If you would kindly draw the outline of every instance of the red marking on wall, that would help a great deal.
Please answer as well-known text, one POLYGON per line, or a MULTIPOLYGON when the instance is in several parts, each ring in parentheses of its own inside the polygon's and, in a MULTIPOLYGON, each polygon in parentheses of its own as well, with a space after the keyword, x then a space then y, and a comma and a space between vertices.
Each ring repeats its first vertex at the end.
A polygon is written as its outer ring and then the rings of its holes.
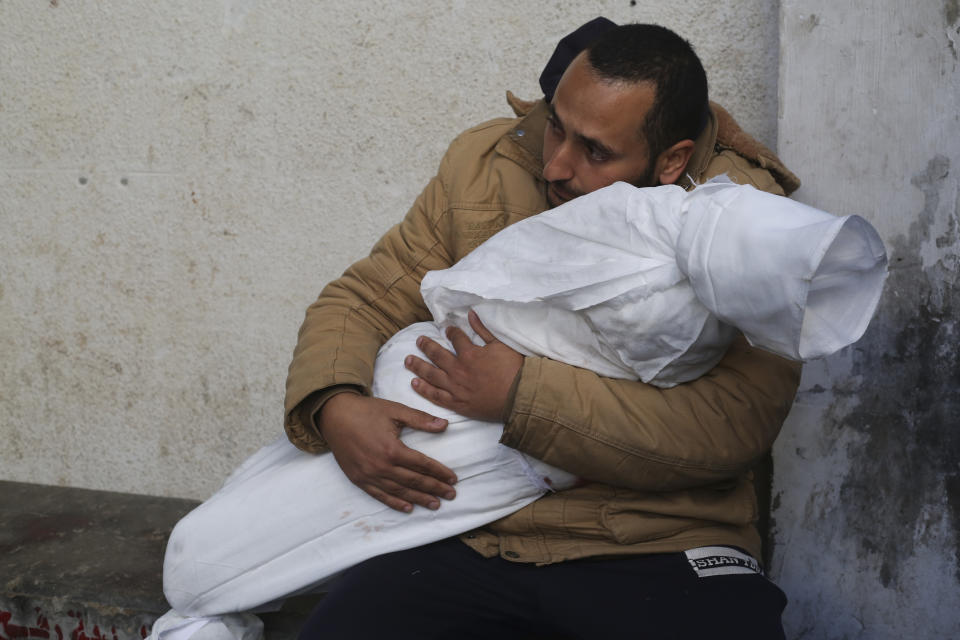
MULTIPOLYGON (((13 613, 9 611, 0 611, 0 640, 16 640, 37 638, 44 640, 51 640, 51 629, 49 620, 43 613, 40 608, 34 608, 37 615, 35 624, 28 626, 12 624, 13 613)), ((91 632, 87 633, 81 612, 75 612, 71 610, 67 612, 68 617, 76 619, 76 625, 70 632, 69 636, 70 640, 118 640, 116 628, 112 627, 109 634, 102 632, 96 624, 91 632)), ((64 640, 64 634, 59 624, 53 626, 53 630, 56 634, 56 640, 64 640)), ((141 630, 141 637, 146 638, 145 625, 141 630)))
POLYGON ((12 640, 16 638, 40 638, 49 639, 50 635, 49 628, 49 624, 43 616, 38 616, 38 620, 36 626, 25 626, 17 625, 12 623, 12 613, 7 611, 0 611, 0 639, 5 640, 12 640))
POLYGON ((72 631, 70 636, 71 640, 119 640, 114 632, 111 637, 101 633, 98 626, 94 625, 91 634, 87 634, 81 612, 68 611, 68 616, 77 618, 77 626, 72 631))

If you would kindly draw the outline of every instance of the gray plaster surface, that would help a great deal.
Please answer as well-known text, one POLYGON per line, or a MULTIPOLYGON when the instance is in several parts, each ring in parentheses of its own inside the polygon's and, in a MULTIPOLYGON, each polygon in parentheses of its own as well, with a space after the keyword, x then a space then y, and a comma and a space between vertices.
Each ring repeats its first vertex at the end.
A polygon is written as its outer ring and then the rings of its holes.
POLYGON ((890 258, 890 275, 876 316, 862 341, 834 356, 807 364, 793 411, 775 449, 772 574, 792 599, 785 615, 789 638, 960 638, 960 432, 957 428, 960 405, 960 236, 960 109, 959 5, 955 0, 932 2, 885 0, 869 5, 787 0, 782 3, 780 154, 805 181, 795 198, 838 214, 862 214, 882 232, 890 258))
POLYGON ((2 0, 0 9, 0 479, 194 498, 208 497, 243 459, 281 433, 284 378, 304 310, 326 283, 367 252, 377 238, 400 219, 433 173, 446 146, 463 128, 511 113, 503 95, 508 88, 526 99, 540 97, 537 77, 559 38, 600 13, 616 21, 660 21, 691 40, 706 63, 715 97, 766 143, 776 143, 777 11, 768 0, 595 1, 519 3, 511 0, 390 2, 190 1, 2 0))

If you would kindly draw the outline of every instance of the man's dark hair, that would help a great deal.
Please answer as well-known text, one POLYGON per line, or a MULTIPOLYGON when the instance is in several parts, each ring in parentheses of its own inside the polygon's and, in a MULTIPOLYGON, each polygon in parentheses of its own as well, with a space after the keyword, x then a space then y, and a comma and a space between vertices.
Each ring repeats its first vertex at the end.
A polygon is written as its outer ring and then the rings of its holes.
POLYGON ((708 112, 707 81, 703 66, 690 44, 671 30, 657 25, 643 24, 627 24, 611 29, 587 47, 587 58, 592 68, 600 77, 634 83, 649 81, 657 88, 654 102, 642 126, 642 132, 648 144, 651 164, 666 149, 675 143, 685 139, 695 140, 705 125, 708 112))

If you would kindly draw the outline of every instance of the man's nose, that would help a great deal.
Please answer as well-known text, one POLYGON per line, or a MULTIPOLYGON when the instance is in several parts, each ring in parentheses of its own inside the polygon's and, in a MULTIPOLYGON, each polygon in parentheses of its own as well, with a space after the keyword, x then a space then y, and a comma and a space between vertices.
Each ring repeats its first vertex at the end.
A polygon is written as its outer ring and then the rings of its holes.
POLYGON ((546 181, 551 182, 563 182, 573 178, 573 166, 570 145, 566 140, 555 147, 552 154, 546 161, 543 171, 543 176, 546 181))

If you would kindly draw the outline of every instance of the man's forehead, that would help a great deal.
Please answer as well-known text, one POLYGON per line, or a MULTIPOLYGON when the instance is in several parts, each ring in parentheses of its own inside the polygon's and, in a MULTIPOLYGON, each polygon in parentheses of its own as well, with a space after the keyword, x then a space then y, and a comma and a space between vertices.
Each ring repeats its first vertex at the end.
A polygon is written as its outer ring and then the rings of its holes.
POLYGON ((561 82, 548 108, 552 114, 569 133, 593 140, 615 149, 625 149, 644 141, 642 128, 647 112, 652 104, 655 91, 650 83, 638 84, 587 76, 581 73, 572 77, 570 82, 561 82))

